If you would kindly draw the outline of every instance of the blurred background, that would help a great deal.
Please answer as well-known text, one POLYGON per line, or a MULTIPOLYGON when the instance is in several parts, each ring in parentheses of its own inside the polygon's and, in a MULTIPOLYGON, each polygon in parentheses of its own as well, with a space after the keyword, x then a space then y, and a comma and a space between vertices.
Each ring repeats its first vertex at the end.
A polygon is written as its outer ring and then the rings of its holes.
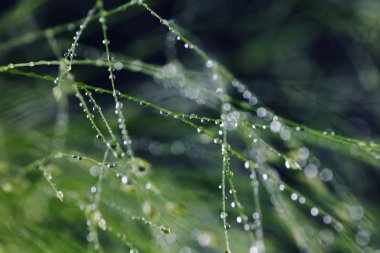
MULTIPOLYGON (((297 122, 295 126, 316 129, 317 135, 301 136, 289 142, 272 134, 242 125, 229 133, 231 145, 262 166, 256 177, 273 174, 275 179, 267 184, 260 178, 259 189, 262 217, 255 219, 257 194, 253 197, 249 171, 244 170, 244 163, 235 158, 230 159, 239 198, 248 217, 248 229, 244 228, 238 218, 244 218, 231 204, 234 200, 228 196, 231 252, 380 252, 379 211, 380 148, 370 155, 361 153, 360 147, 377 147, 380 121, 379 24, 380 2, 369 0, 329 0, 179 1, 146 1, 148 5, 217 62, 224 66, 254 94, 260 105, 282 118, 297 122), (301 172, 286 170, 283 162, 272 158, 267 146, 252 147, 252 135, 256 135, 287 156, 307 150, 307 156, 301 172), (269 189, 278 188, 279 181, 290 187, 281 197, 269 189), (291 197, 294 192, 305 197, 310 206, 301 206, 291 197), (309 209, 315 206, 327 212, 315 221, 309 209), (359 140, 352 145, 337 141, 334 136, 343 136, 359 140), (337 218, 336 226, 329 226, 324 219, 326 215, 337 218), (323 169, 333 172, 334 180, 324 180, 323 169), (340 233, 337 224, 343 224, 346 232, 340 233), (261 237, 266 249, 257 244, 261 237), (251 232, 254 236, 254 244, 248 239, 251 232)), ((209 137, 197 134, 196 130, 151 108, 126 100, 124 110, 127 126, 136 156, 142 159, 144 174, 124 185, 119 176, 108 169, 103 183, 102 198, 98 210, 107 222, 105 231, 93 224, 91 205, 95 198, 91 189, 97 184, 100 168, 85 159, 78 161, 71 156, 35 162, 56 152, 86 156, 102 162, 105 150, 102 141, 98 139, 72 90, 66 90, 64 102, 57 102, 53 94, 54 82, 20 76, 0 71, 0 204, 0 252, 67 252, 98 251, 93 247, 98 236, 103 252, 127 252, 130 248, 146 252, 225 252, 224 231, 220 216, 222 205, 220 188, 222 164, 221 148, 213 144, 209 137), (159 190, 159 197, 151 193, 136 194, 141 177, 159 190), (60 202, 49 181, 65 194, 64 201, 60 202), (40 170, 51 173, 52 181, 47 180, 40 170), (171 232, 166 233, 162 226, 170 228, 171 232), (143 218, 152 222, 147 225, 143 218)), ((122 63, 123 69, 115 67, 117 89, 176 112, 220 119, 220 101, 216 98, 212 72, 205 66, 205 62, 140 5, 135 5, 107 17, 108 35, 113 63, 122 63)), ((12 64, 61 59, 71 44, 79 23, 73 22, 86 16, 96 2, 87 0, 79 1, 18 0, 2 1, 0 9, 0 67, 12 64)), ((76 59, 105 60, 105 53, 101 28, 97 20, 93 20, 86 27, 79 41, 76 59)), ((111 90, 106 66, 94 64, 72 65, 71 79, 111 90)), ((93 92, 114 130, 119 132, 112 96, 93 92)), ((21 70, 54 77, 59 75, 58 65, 31 66, 21 70)), ((237 101, 245 100, 244 93, 230 87, 224 90, 237 101)), ((236 107, 242 118, 257 121, 257 113, 236 107)), ((127 2, 126 1, 104 1, 108 11, 127 2)), ((197 122, 217 135, 219 128, 213 123, 197 122)), ((122 172, 126 169, 116 163, 116 171, 122 172)), ((223 79, 220 85, 227 87, 223 79)))

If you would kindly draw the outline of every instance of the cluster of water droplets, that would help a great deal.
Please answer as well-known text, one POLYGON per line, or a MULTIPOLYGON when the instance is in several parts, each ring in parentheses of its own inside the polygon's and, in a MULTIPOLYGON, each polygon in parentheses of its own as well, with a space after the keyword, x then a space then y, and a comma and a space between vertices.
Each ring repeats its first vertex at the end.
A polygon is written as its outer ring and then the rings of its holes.
POLYGON ((40 164, 39 166, 38 164, 38 169, 42 171, 45 178, 51 187, 54 191, 56 195, 57 198, 61 201, 63 201, 64 195, 63 191, 59 189, 53 180, 53 176, 51 172, 48 167, 47 168, 44 164, 40 164))
MULTIPOLYGON (((223 193, 223 209, 220 215, 225 230, 229 230, 232 225, 226 221, 233 220, 242 226, 245 231, 256 231, 256 238, 262 237, 262 215, 257 204, 251 215, 246 215, 233 187, 229 181, 234 175, 229 167, 230 160, 229 155, 230 146, 223 136, 228 132, 236 130, 246 118, 244 113, 235 108, 233 104, 226 99, 228 87, 224 84, 225 80, 216 61, 204 56, 205 67, 211 78, 205 82, 209 85, 207 93, 197 81, 193 82, 187 78, 183 65, 177 61, 171 61, 162 67, 154 78, 161 81, 166 88, 178 87, 182 95, 196 101, 201 104, 208 103, 210 98, 209 92, 222 101, 222 113, 220 119, 214 121, 217 126, 217 137, 213 138, 214 143, 221 146, 224 167, 223 172, 223 182, 220 188, 223 193), (235 218, 229 217, 228 208, 240 210, 235 218), (225 187, 230 184, 230 191, 225 187)), ((295 147, 288 145, 297 151, 291 156, 286 156, 260 138, 257 127, 261 130, 269 130, 280 138, 283 142, 290 143, 293 137, 293 131, 301 131, 300 127, 292 129, 279 117, 263 106, 257 106, 258 99, 246 86, 236 79, 229 82, 241 95, 246 102, 255 109, 255 119, 260 123, 251 125, 253 132, 249 137, 254 147, 254 160, 260 165, 266 165, 269 159, 267 154, 268 150, 276 156, 284 159, 283 165, 287 168, 302 169, 306 178, 330 183, 334 178, 332 169, 323 167, 307 147, 301 146, 295 147)), ((309 216, 313 218, 322 220, 324 225, 333 225, 336 231, 343 231, 343 225, 335 220, 333 216, 327 213, 317 205, 309 204, 309 200, 297 191, 289 190, 286 184, 266 170, 252 171, 256 167, 246 160, 244 168, 251 171, 250 176, 253 192, 260 186, 259 181, 271 196, 270 200, 281 218, 292 221, 297 224, 296 218, 290 214, 291 210, 289 202, 306 209, 309 216), (279 194, 286 195, 285 199, 279 194)), ((100 106, 95 103, 89 91, 85 91, 85 95, 91 99, 92 111, 88 109, 82 96, 77 92, 77 96, 81 101, 79 105, 94 126, 96 138, 105 142, 116 158, 126 156, 131 157, 131 169, 138 173, 144 173, 149 166, 140 161, 133 158, 132 140, 128 137, 123 110, 122 94, 114 86, 115 76, 114 71, 123 69, 123 63, 112 61, 107 51, 107 58, 111 63, 108 67, 108 74, 113 86, 113 95, 115 102, 114 110, 122 137, 121 144, 127 148, 126 153, 118 151, 119 143, 112 139, 108 141, 95 125, 94 120, 95 116, 93 112, 101 112, 100 106)), ((92 243, 96 237, 93 227, 96 226, 103 230, 111 229, 95 203, 81 206, 88 218, 87 224, 90 232, 87 238, 92 243)), ((61 64, 61 73, 66 73, 65 78, 70 77, 71 64, 80 37, 94 11, 92 9, 74 37, 74 41, 61 64)), ((200 53, 199 48, 185 39, 171 26, 171 22, 160 18, 161 24, 167 27, 175 40, 183 42, 183 47, 200 53)), ((188 115, 182 115, 171 112, 163 108, 159 110, 160 115, 183 119, 197 120, 203 123, 207 123, 211 120, 194 114, 188 115)), ((358 245, 365 247, 370 243, 371 235, 364 226, 358 225, 358 229, 355 235, 355 239, 358 245)), ((351 219, 359 223, 364 218, 364 208, 358 204, 348 206, 348 214, 351 219)), ((329 245, 333 243, 334 233, 327 227, 320 230, 318 234, 319 240, 329 245)), ((175 141, 169 147, 172 154, 177 155, 185 154, 187 149, 187 142, 175 141)), ((148 149, 152 155, 161 155, 164 149, 163 144, 156 141, 149 141, 148 149)), ((57 189, 52 176, 48 170, 42 169, 45 177, 56 193, 57 197, 62 201, 64 196, 63 192, 57 189)), ((136 218, 155 228, 163 235, 173 234, 168 227, 161 225, 157 226, 143 218, 136 218)), ((249 253, 265 252, 264 245, 259 241, 249 247, 249 253)), ((122 185, 130 185, 130 179, 127 175, 117 172, 116 176, 122 185)), ((200 233, 196 236, 199 244, 209 245, 210 237, 200 233)), ((90 169, 91 176, 99 177, 101 167, 95 166, 90 169)), ((107 12, 101 9, 100 24, 105 28, 107 12)), ((90 194, 95 195, 102 193, 100 187, 95 185, 90 187, 90 194)), ((197 126, 196 131, 200 134, 205 133, 207 129, 202 126, 197 126)), ((142 0, 136 0, 131 3, 148 7, 142 0)), ((110 41, 106 37, 101 41, 106 47, 110 46, 110 41)), ((106 168, 116 168, 116 163, 106 163, 106 168)), ((134 66, 136 70, 141 68, 141 62, 136 61, 134 66)), ((73 155, 73 159, 80 160, 84 158, 80 155, 73 155)), ((140 100, 141 107, 148 107, 148 103, 140 100)), ((192 251, 187 247, 183 247, 180 252, 187 252, 192 251)), ((152 184, 148 183, 144 187, 148 190, 152 189, 152 184)), ((323 135, 335 136, 335 132, 327 132, 323 135)), ((117 236, 126 241, 125 233, 117 236)), ((60 84, 60 78, 56 78, 55 83, 60 84)), ((7 68, 13 68, 14 64, 9 64, 7 68)), ((61 95, 55 90, 57 98, 61 95)), ((152 10, 151 15, 158 17, 152 10)), ((29 66, 35 66, 32 61, 29 66)), ((130 250, 135 253, 135 248, 130 250)))

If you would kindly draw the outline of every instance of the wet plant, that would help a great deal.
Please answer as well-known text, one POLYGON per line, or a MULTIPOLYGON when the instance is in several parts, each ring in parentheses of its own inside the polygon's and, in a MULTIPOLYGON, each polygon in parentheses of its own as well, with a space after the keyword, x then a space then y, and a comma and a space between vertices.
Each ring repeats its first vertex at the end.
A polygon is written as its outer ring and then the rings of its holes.
MULTIPOLYGON (((79 18, 45 28, 29 28, 20 35, 4 29, 5 39, 0 41, 0 50, 4 55, 0 68, 0 86, 2 90, 0 106, 0 179, 1 191, 0 252, 93 252, 246 252, 253 253, 276 252, 379 252, 379 209, 376 185, 380 166, 380 146, 375 130, 371 136, 350 135, 341 129, 334 130, 338 116, 325 113, 323 120, 330 128, 326 130, 293 118, 272 105, 266 104, 254 90, 256 86, 243 81, 214 57, 212 49, 200 45, 197 39, 173 20, 166 19, 154 8, 157 3, 135 0, 114 5, 102 0, 95 0, 79 18), (148 19, 161 38, 141 33, 141 40, 125 49, 120 30, 113 31, 112 27, 132 23, 128 15, 142 16, 139 20, 148 19), (143 55, 133 57, 134 50, 143 55), (157 41, 164 41, 155 49, 157 41), (149 49, 155 57, 148 57, 149 49)), ((42 0, 34 2, 25 0, 12 5, 0 26, 6 28, 10 21, 33 18, 47 2, 42 0), (25 14, 25 8, 32 10, 25 14)), ((379 74, 375 65, 367 62, 367 68, 358 68, 358 76, 367 84, 379 74)), ((372 16, 363 14, 358 30, 370 27, 372 16)), ((363 54, 352 56, 353 66, 363 54)), ((293 96, 282 98, 292 103, 293 96)), ((285 94, 295 91, 287 86, 285 94)))

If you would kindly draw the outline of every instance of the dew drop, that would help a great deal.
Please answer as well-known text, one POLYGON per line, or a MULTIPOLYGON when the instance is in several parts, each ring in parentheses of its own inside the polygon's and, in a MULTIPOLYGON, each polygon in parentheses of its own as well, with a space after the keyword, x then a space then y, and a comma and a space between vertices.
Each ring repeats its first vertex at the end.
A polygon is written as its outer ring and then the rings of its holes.
POLYGON ((364 230, 362 230, 358 232, 355 237, 357 244, 364 247, 365 246, 370 242, 370 233, 364 230))
POLYGON ((327 215, 326 214, 323 218, 323 222, 326 224, 330 224, 332 221, 332 220, 331 216, 327 215))
POLYGON ((320 179, 325 182, 329 182, 330 181, 333 179, 333 175, 332 170, 328 169, 329 168, 325 168, 321 170, 320 175, 320 179))
POLYGON ((57 191, 56 194, 57 198, 61 201, 63 202, 63 199, 64 195, 62 191, 57 191))
POLYGON ((362 219, 364 215, 364 210, 361 206, 357 205, 353 205, 355 206, 350 206, 348 209, 349 217, 350 215, 351 219, 358 221, 362 219))
POLYGON ((216 89, 216 94, 220 94, 219 95, 223 94, 223 89, 219 87, 219 88, 216 89))
POLYGON ((216 144, 218 144, 222 143, 221 139, 217 138, 216 138, 212 141, 216 144))
POLYGON ((162 225, 160 226, 159 227, 159 231, 164 235, 169 235, 171 231, 170 230, 168 227, 162 225))
POLYGON ((44 174, 45 178, 49 181, 52 180, 52 176, 49 172, 45 171, 44 174))
POLYGON ((262 107, 259 107, 256 112, 258 117, 265 117, 267 113, 266 109, 262 107))
POLYGON ((105 219, 101 218, 98 223, 98 225, 104 232, 106 229, 106 223, 105 219))
POLYGON ((310 214, 313 216, 317 216, 319 212, 318 208, 314 207, 312 209, 311 207, 310 214))
POLYGON ((282 126, 280 122, 278 120, 274 120, 270 123, 270 127, 271 131, 275 133, 280 132, 282 126))
POLYGON ((252 246, 251 248, 250 246, 249 253, 259 253, 258 247, 254 246, 252 246))
POLYGON ((142 101, 141 100, 139 104, 141 105, 139 106, 146 107, 148 106, 147 103, 146 103, 142 101))
POLYGON ((168 25, 168 21, 166 19, 162 19, 161 22, 163 25, 168 25))

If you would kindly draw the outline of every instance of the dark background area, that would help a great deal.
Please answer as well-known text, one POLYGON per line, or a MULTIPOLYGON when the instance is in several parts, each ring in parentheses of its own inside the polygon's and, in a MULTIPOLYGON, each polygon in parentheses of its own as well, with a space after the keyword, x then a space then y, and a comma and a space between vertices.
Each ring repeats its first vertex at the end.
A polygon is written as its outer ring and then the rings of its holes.
MULTIPOLYGON (((287 1, 163 1, 152 3, 155 9, 161 16, 178 23, 193 40, 250 87, 264 103, 279 114, 322 130, 331 129, 339 133, 364 139, 373 138, 377 139, 379 133, 376 127, 379 123, 378 80, 378 48, 376 40, 379 34, 376 20, 364 20, 368 8, 377 7, 376 3, 365 1, 292 1, 287 1), (325 122, 326 114, 330 120, 325 122)), ((152 63, 164 64, 169 59, 164 49, 165 45, 166 29, 162 26, 157 26, 157 21, 140 7, 132 7, 127 11, 110 18, 109 36, 112 43, 111 50, 152 63)), ((83 17, 89 8, 93 6, 93 1, 81 1, 74 4, 69 1, 50 1, 39 8, 30 22, 11 25, 7 35, 12 37, 34 27, 45 28, 64 23, 83 17)), ((41 54, 40 49, 26 52, 21 47, 18 52, 12 54, 2 53, 2 62, 8 62, 11 56, 14 62, 26 60, 24 52, 28 54, 28 60, 37 59, 41 54)), ((94 32, 101 27, 91 26, 82 37, 86 46, 99 47, 102 39, 100 32, 94 32)), ((176 54, 193 68, 202 68, 201 61, 190 54, 179 45, 176 54)), ((13 1, 2 1, 3 14, 12 6, 13 1)), ((110 9, 124 3, 123 1, 112 1, 106 4, 106 8, 110 9)), ((49 55, 51 50, 46 47, 44 54, 49 55)), ((64 35, 69 40, 70 32, 64 35)), ((129 79, 126 74, 125 80, 129 79)))
MULTIPOLYGON (((379 42, 380 38, 379 22, 380 4, 370 0, 335 1, 331 0, 310 1, 306 0, 202 1, 147 1, 158 14, 177 25, 182 33, 225 67, 254 92, 260 102, 278 115, 315 129, 367 141, 379 142, 380 104, 379 42)), ((219 197, 216 187, 219 183, 219 162, 219 150, 200 143, 191 130, 185 129, 176 121, 164 120, 155 112, 145 110, 128 104, 128 128, 134 140, 136 152, 164 171, 153 175, 159 181, 166 176, 185 188, 195 186, 208 190, 214 199, 202 192, 197 195, 203 202, 214 201, 219 197), (185 142, 187 151, 183 154, 173 156, 170 145, 177 141, 185 142), (192 171, 203 172, 206 168, 211 168, 209 174, 198 175, 192 171), (159 147, 161 151, 155 154, 151 147, 159 147)), ((177 59, 185 69, 205 72, 204 62, 180 42, 174 41, 166 27, 162 25, 144 9, 138 6, 134 6, 107 19, 110 50, 117 60, 118 55, 161 66, 177 59)), ((93 7, 95 1, 56 1, 38 0, 29 2, 28 9, 21 9, 17 21, 5 18, 18 5, 13 1, 2 1, 0 5, 1 26, 0 37, 0 66, 12 63, 56 59, 45 37, 27 45, 13 46, 8 51, 1 47, 7 40, 16 40, 24 34, 71 22, 85 16, 88 10, 93 7)), ((42 87, 23 78, 0 73, 0 88, 2 103, 0 114, 3 124, 12 131, 40 131, 52 135, 55 113, 49 85, 42 87), (41 100, 29 108, 30 114, 12 110, 14 104, 21 103, 32 96, 41 100), (8 104, 7 96, 21 99, 8 104), (43 115, 40 120, 34 113, 39 110, 43 115), (30 84, 28 90, 23 88, 30 84)), ((315 144, 310 146, 310 151, 319 157, 326 167, 333 168, 336 175, 347 188, 373 212, 371 217, 378 217, 378 203, 380 199, 379 170, 374 166, 315 144)), ((143 98, 170 109, 217 118, 219 112, 212 107, 202 107, 172 89, 164 89, 161 83, 140 73, 118 70, 116 81, 122 91, 143 98)), ((83 126, 84 118, 76 100, 73 95, 69 100, 70 128, 67 147, 86 152, 89 146, 96 146, 90 151, 100 156, 100 144, 94 140, 89 125, 83 126)), ((77 58, 97 58, 104 57, 100 24, 95 21, 90 23, 80 39, 77 58)), ((72 72, 76 79, 92 85, 109 88, 108 74, 105 70, 86 66, 73 66, 72 72)), ((34 138, 31 143, 21 145, 15 154, 6 154, 10 162, 23 166, 45 152, 44 148, 32 150, 34 138)), ((305 193, 310 199, 315 198, 312 186, 304 186, 304 177, 297 177, 279 167, 278 171, 283 180, 305 193)), ((64 29, 56 38, 63 55, 70 46, 75 30, 64 29)), ((284 232, 281 228, 267 226, 266 235, 274 241, 284 232)), ((113 115, 113 99, 98 95, 99 102, 113 115)), ((57 68, 35 67, 35 72, 57 76, 57 68)), ((104 1, 107 10, 117 7, 126 1, 104 1)), ((263 194, 263 206, 272 211, 268 194, 263 194)), ((15 145, 26 136, 21 134, 6 142, 15 145)), ((248 188, 247 172, 238 178, 245 183, 241 190, 248 188)), ((241 95, 230 88, 229 93, 240 100, 241 95)), ((240 147, 244 146, 241 141, 230 140, 234 146, 240 147)), ((291 253, 296 247, 292 240, 287 248, 291 253)), ((243 167, 240 162, 232 161, 232 167, 243 167)), ((281 237, 279 245, 287 242, 287 238, 281 237)), ((275 146, 284 147, 283 143, 273 142, 275 146)), ((248 200, 247 194, 242 193, 242 199, 248 200)), ((323 199, 316 199, 317 203, 323 204, 323 199)), ((344 190, 332 194, 346 194, 344 190)), ((177 190, 168 186, 168 192, 177 190)), ((264 222, 270 222, 269 213, 264 222)), ((374 234, 375 245, 379 236, 374 234)))

